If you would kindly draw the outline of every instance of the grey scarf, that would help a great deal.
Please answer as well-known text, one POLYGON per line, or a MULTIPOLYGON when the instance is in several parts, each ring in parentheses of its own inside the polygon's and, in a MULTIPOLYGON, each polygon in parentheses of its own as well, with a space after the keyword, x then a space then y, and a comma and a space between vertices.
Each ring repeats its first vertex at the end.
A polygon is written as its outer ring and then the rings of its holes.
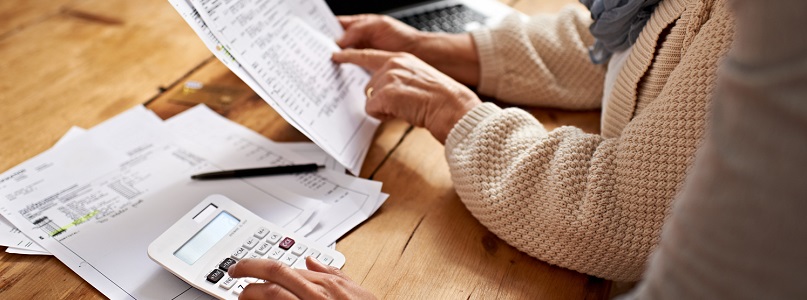
POLYGON ((636 40, 652 14, 660 0, 580 0, 590 11, 594 22, 590 27, 590 31, 596 39, 595 43, 590 49, 591 60, 596 64, 601 64, 607 62, 613 53, 628 49, 636 40))

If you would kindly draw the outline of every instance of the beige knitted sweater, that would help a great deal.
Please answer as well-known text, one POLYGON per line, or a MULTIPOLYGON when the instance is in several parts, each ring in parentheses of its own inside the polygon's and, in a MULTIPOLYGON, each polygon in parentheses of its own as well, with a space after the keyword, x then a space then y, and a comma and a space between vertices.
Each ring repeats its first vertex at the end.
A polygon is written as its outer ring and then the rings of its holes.
MULTIPOLYGON (((658 242, 662 224, 670 211, 671 201, 679 189, 704 133, 705 120, 720 58, 726 53, 733 35, 733 22, 723 0, 663 0, 656 10, 633 47, 608 99, 600 135, 583 133, 579 128, 562 127, 549 132, 531 115, 517 108, 502 109, 490 103, 483 104, 468 113, 451 131, 446 142, 446 153, 456 190, 467 207, 479 221, 501 238, 518 249, 546 262, 607 279, 622 281, 638 281, 650 252, 658 242)), ((534 17, 527 23, 514 16, 495 29, 473 32, 480 56, 482 75, 479 92, 516 104, 546 106, 575 109, 600 107, 605 69, 589 62, 587 46, 594 42, 588 31, 590 17, 585 10, 568 9, 555 16, 534 17)))

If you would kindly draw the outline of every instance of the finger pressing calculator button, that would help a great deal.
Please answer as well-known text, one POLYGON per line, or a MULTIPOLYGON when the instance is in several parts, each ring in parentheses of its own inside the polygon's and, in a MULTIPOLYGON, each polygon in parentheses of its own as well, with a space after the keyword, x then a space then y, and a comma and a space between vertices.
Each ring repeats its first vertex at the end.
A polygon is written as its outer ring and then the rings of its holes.
POLYGON ((232 255, 233 258, 237 259, 241 259, 245 256, 248 251, 247 249, 243 247, 239 247, 232 255))
POLYGON ((277 243, 282 237, 283 236, 277 233, 272 233, 267 237, 266 241, 273 245, 277 243))
POLYGON ((219 268, 220 269, 226 272, 230 267, 236 263, 236 260, 235 260, 231 258, 226 258, 220 263, 219 268))
POLYGON ((310 256, 311 256, 316 259, 319 258, 320 254, 320 251, 317 250, 312 248, 304 255, 305 257, 310 256))
POLYGON ((295 255, 299 256, 303 254, 307 249, 308 247, 300 243, 296 243, 291 249, 291 252, 295 255))
POLYGON ((326 265, 330 265, 334 260, 333 258, 327 255, 323 254, 317 259, 320 261, 320 262, 326 265))
POLYGON ((251 237, 245 241, 243 245, 243 247, 247 249, 251 249, 255 247, 258 244, 259 240, 254 237, 251 237))
POLYGON ((225 272, 219 269, 215 269, 209 273, 206 278, 207 281, 215 284, 216 283, 223 278, 225 274, 225 272))
POLYGON ((279 247, 285 250, 287 250, 291 248, 294 244, 296 242, 292 239, 288 237, 286 237, 280 242, 279 247))
POLYGON ((260 227, 254 234, 254 236, 259 239, 262 239, 270 232, 269 229, 268 229, 264 227, 260 227))

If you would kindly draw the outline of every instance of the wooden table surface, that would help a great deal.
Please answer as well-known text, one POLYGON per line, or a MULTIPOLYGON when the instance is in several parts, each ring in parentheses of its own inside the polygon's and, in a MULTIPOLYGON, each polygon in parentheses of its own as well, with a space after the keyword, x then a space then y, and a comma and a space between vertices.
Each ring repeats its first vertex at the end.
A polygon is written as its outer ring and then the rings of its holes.
MULTIPOLYGON (((305 137, 290 126, 214 57, 165 0, 18 0, 0 2, 0 106, 0 173, 50 148, 72 125, 89 128, 134 106, 144 104, 164 119, 191 107, 170 96, 188 80, 245 91, 245 95, 218 109, 221 114, 277 141, 306 141, 305 137)), ((383 191, 392 195, 375 215, 339 241, 336 248, 348 257, 343 271, 380 298, 479 299, 600 299, 608 296, 610 285, 607 281, 549 265, 514 249, 484 228, 465 208, 454 191, 441 145, 426 130, 393 120, 380 126, 359 176, 384 182, 383 191)), ((105 297, 53 257, 18 255, 0 252, 0 299, 97 299, 105 297)), ((576 125, 591 133, 599 130, 599 111, 573 112, 535 108, 530 110, 549 128, 565 125, 576 125)), ((504 2, 526 13, 551 12, 574 0, 513 0, 504 2)))

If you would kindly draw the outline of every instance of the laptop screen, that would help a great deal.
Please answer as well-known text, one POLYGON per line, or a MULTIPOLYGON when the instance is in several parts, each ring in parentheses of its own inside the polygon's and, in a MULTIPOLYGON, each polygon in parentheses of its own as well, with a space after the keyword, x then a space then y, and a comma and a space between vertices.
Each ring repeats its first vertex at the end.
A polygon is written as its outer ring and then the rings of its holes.
POLYGON ((432 2, 434 1, 400 0, 385 0, 381 1, 375 0, 325 0, 335 15, 349 15, 367 13, 380 13, 392 10, 398 8, 425 2, 432 2))

